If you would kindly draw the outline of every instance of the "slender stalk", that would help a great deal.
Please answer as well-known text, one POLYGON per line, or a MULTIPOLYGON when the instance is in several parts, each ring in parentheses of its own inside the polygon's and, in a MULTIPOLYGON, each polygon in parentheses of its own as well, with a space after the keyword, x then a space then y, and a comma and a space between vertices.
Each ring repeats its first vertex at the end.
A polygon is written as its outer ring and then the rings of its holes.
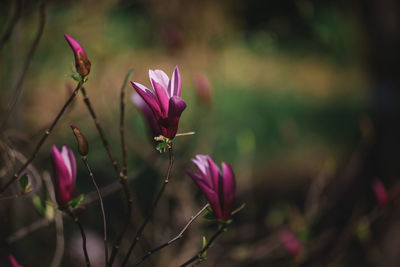
POLYGON ((2 193, 14 182, 18 179, 21 174, 33 160, 46 140, 48 136, 49 136, 66 109, 72 101, 82 87, 82 82, 79 82, 77 86, 70 97, 66 102, 62 108, 49 128, 47 129, 37 145, 36 146, 31 156, 23 165, 9 180, 0 190, 0 193, 2 193))
POLYGON ((159 201, 161 196, 163 193, 165 189, 167 184, 168 184, 171 171, 174 161, 172 146, 171 146, 168 151, 169 151, 169 164, 165 178, 162 186, 156 197, 156 198, 149 213, 140 227, 136 233, 132 243, 128 251, 128 252, 123 261, 122 266, 126 265, 130 255, 132 252, 136 244, 139 240, 145 227, 152 216, 159 201))
POLYGON ((104 132, 97 119, 97 117, 91 104, 84 87, 82 87, 81 90, 84 97, 84 102, 86 105, 93 120, 98 131, 104 147, 105 148, 113 166, 115 171, 120 178, 123 178, 123 174, 122 174, 118 165, 118 163, 113 155, 106 138, 104 132))
POLYGON ((201 214, 209 205, 209 203, 207 203, 202 209, 198 211, 195 215, 191 216, 190 220, 187 223, 179 233, 175 237, 163 244, 158 246, 153 249, 149 251, 136 262, 132 267, 138 266, 140 264, 153 254, 158 251, 170 245, 183 237, 183 235, 188 228, 197 217, 201 215, 201 214))
POLYGON ((195 255, 187 261, 181 265, 180 266, 180 267, 184 267, 197 260, 200 259, 201 255, 210 248, 214 241, 220 234, 224 232, 224 229, 220 227, 219 227, 218 231, 214 233, 214 234, 210 239, 204 248, 202 249, 195 255))
POLYGON ((90 167, 86 156, 82 156, 82 160, 88 171, 93 184, 95 187, 98 197, 101 209, 103 220, 104 242, 105 258, 105 263, 106 267, 108 267, 108 254, 107 235, 107 225, 105 211, 102 196, 99 188, 95 180, 94 175, 90 167))
POLYGON ((92 107, 89 99, 87 95, 86 90, 82 86, 82 92, 84 97, 84 101, 95 124, 107 153, 114 167, 115 172, 116 172, 120 179, 120 184, 121 182, 126 198, 127 204, 127 213, 125 222, 121 232, 116 241, 114 245, 110 257, 109 263, 110 267, 114 261, 121 240, 129 225, 130 220, 132 211, 132 207, 133 199, 131 194, 129 188, 127 181, 127 177, 124 174, 120 169, 117 162, 114 157, 109 146, 105 136, 104 132, 97 119, 97 117, 92 107))
POLYGON ((122 159, 122 171, 125 179, 127 175, 127 152, 125 138, 124 127, 125 107, 125 99, 124 101, 125 95, 125 88, 130 76, 131 76, 132 72, 132 70, 130 70, 127 74, 124 80, 123 84, 121 88, 120 103, 120 137, 121 141, 122 159))
POLYGON ((45 1, 41 0, 39 4, 39 22, 38 31, 30 49, 22 71, 12 95, 12 96, 8 104, 6 110, 2 114, 0 120, 0 129, 2 129, 8 119, 18 100, 21 94, 23 88, 22 86, 30 66, 40 40, 44 30, 46 18, 45 9, 45 1))
POLYGON ((79 220, 71 211, 67 209, 63 209, 72 219, 78 226, 80 230, 82 237, 82 245, 85 258, 86 266, 89 267, 90 267, 90 262, 86 246, 86 236, 83 228, 79 220))
POLYGON ((20 17, 22 12, 22 0, 17 0, 16 2, 15 11, 6 30, 5 31, 0 40, 0 50, 1 50, 6 42, 7 42, 11 35, 15 25, 16 25, 20 17))

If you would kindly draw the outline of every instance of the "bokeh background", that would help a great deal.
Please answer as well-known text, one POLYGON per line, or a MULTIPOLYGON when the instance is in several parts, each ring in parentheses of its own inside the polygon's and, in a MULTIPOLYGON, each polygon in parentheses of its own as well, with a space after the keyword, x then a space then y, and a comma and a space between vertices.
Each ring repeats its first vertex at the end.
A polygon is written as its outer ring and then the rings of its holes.
MULTIPOLYGON (((183 80, 182 96, 188 105, 181 118, 179 132, 196 131, 196 135, 177 137, 175 141, 176 162, 170 183, 141 242, 131 257, 131 263, 151 248, 173 237, 193 214, 207 202, 184 170, 193 168, 190 159, 199 153, 211 155, 219 165, 224 160, 232 165, 236 175, 237 189, 236 207, 246 202, 246 207, 234 217, 228 232, 223 234, 209 251, 204 266, 399 266, 400 222, 398 205, 400 161, 399 71, 400 5, 396 0, 368 1, 289 0, 281 1, 232 0, 106 1, 53 1, 15 0, 0 2, 2 43, 0 53, 0 103, 3 116, 17 84, 38 29, 40 4, 45 4, 45 27, 22 86, 22 93, 8 120, 1 126, 1 183, 5 182, 30 153, 77 83, 68 76, 72 71, 73 55, 63 36, 66 32, 80 42, 93 65, 86 88, 116 158, 121 161, 119 134, 119 99, 122 82, 129 69, 133 69, 132 80, 149 86, 148 69, 162 69, 170 76, 176 64, 180 68, 183 80), (386 189, 377 190, 377 179, 386 189)), ((34 192, 20 197, 17 182, 0 198, 0 266, 8 266, 7 254, 12 253, 23 266, 54 266, 54 253, 64 247, 61 266, 82 266, 79 231, 69 218, 64 218, 63 230, 65 242, 60 241, 60 220, 56 231, 54 211, 49 204, 46 216, 37 211, 32 200, 49 201, 46 185, 51 178, 50 146, 67 144, 77 151, 70 123, 77 125, 88 139, 90 146, 89 160, 99 184, 104 190, 110 240, 114 240, 123 223, 125 211, 124 196, 94 125, 79 94, 40 151, 29 170, 34 192)), ((126 88, 126 130, 128 153, 129 185, 137 200, 134 204, 132 226, 124 237, 119 257, 121 261, 138 226, 146 215, 161 184, 169 159, 155 151, 143 118, 130 100, 133 89, 129 84, 126 88)), ((94 266, 102 266, 102 222, 93 187, 83 165, 78 159, 77 193, 86 193, 84 207, 76 211, 89 235, 89 253, 94 266)), ((142 266, 177 266, 196 253, 201 245, 202 235, 209 237, 216 228, 215 224, 199 217, 179 242, 150 257, 142 266)))

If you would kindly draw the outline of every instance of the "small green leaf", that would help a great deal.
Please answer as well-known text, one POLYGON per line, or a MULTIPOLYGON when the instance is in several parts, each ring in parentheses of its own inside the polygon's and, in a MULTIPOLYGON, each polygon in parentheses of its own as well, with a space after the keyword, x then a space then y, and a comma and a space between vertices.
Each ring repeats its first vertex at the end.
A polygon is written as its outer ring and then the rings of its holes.
POLYGON ((39 214, 43 216, 45 213, 45 208, 42 203, 40 197, 39 197, 36 195, 32 197, 32 201, 35 208, 39 213, 39 214))
POLYGON ((79 206, 84 199, 84 195, 82 194, 80 195, 74 199, 67 203, 66 207, 68 208, 66 209, 73 209, 79 206))
POLYGON ((161 135, 160 136, 154 137, 154 140, 158 142, 159 142, 156 147, 156 150, 160 152, 160 153, 164 153, 169 149, 171 149, 172 145, 172 140, 168 138, 161 135))
MULTIPOLYGON (((201 254, 199 256, 199 262, 201 262, 205 260, 207 256, 207 250, 205 251, 201 254)), ((201 250, 202 250, 206 247, 207 243, 206 238, 204 235, 202 239, 202 243, 201 250)))
POLYGON ((19 183, 20 181, 20 186, 24 189, 28 186, 29 182, 28 176, 29 175, 25 174, 20 178, 19 183))
POLYGON ((76 73, 68 74, 66 75, 74 80, 79 82, 82 81, 82 77, 79 73, 75 72, 76 73))
POLYGON ((204 216, 203 214, 203 218, 204 218, 208 220, 217 220, 217 218, 215 214, 210 210, 207 210, 207 212, 204 216))
POLYGON ((244 209, 244 208, 246 205, 246 203, 242 203, 241 206, 233 211, 232 211, 231 215, 233 215, 239 212, 243 209, 244 209))
POLYGON ((45 211, 44 209, 44 214, 45 218, 49 220, 50 221, 54 219, 55 212, 53 204, 49 202, 46 202, 45 211))

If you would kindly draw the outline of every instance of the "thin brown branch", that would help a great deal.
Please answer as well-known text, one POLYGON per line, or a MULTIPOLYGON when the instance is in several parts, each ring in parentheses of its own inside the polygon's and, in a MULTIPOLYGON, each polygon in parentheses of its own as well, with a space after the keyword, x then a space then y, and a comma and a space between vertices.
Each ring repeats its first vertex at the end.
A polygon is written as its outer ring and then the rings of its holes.
POLYGON ((20 17, 22 12, 22 0, 17 0, 15 6, 15 10, 12 18, 11 18, 8 26, 1 38, 0 41, 0 50, 2 49, 5 44, 11 36, 12 32, 20 17))
POLYGON ((119 243, 122 238, 123 233, 125 232, 129 225, 131 214, 133 200, 129 188, 127 181, 127 177, 121 171, 117 162, 113 155, 106 138, 104 132, 97 119, 97 117, 87 95, 86 90, 82 86, 82 92, 84 97, 84 101, 95 124, 98 131, 104 147, 106 150, 114 169, 118 176, 122 185, 124 193, 126 198, 127 206, 127 213, 126 220, 121 232, 122 234, 119 235, 111 253, 109 263, 111 267, 115 258, 117 250, 119 249, 119 243))
POLYGON ((171 146, 168 151, 169 151, 169 163, 166 175, 162 186, 156 197, 155 201, 154 201, 149 213, 142 224, 137 231, 130 247, 129 248, 128 252, 123 261, 122 266, 126 265, 129 259, 129 257, 138 241, 140 240, 142 233, 150 219, 152 217, 156 207, 166 187, 169 182, 169 179, 171 171, 174 161, 172 146, 171 146))
POLYGON ((180 266, 180 267, 184 267, 197 260, 200 259, 204 252, 208 250, 213 243, 216 238, 222 233, 224 232, 224 230, 223 228, 219 228, 217 232, 215 232, 213 236, 210 239, 204 248, 202 249, 195 255, 187 261, 181 265, 180 266))
POLYGON ((194 215, 193 215, 183 228, 175 237, 161 245, 160 245, 149 251, 136 262, 132 267, 138 266, 140 264, 153 254, 158 251, 172 244, 183 237, 183 235, 196 218, 202 214, 205 209, 209 206, 209 203, 208 202, 205 206, 194 215))
POLYGON ((91 169, 87 160, 86 156, 83 156, 82 159, 83 162, 88 171, 93 184, 95 187, 98 197, 101 209, 103 221, 103 229, 104 233, 103 236, 104 240, 105 260, 106 267, 108 266, 108 254, 107 235, 107 225, 105 211, 102 196, 99 188, 95 180, 94 175, 91 169))
POLYGON ((0 120, 0 129, 2 129, 8 119, 18 100, 22 92, 22 86, 30 66, 40 40, 44 30, 46 18, 45 9, 45 1, 43 0, 39 2, 39 22, 38 31, 30 49, 21 74, 18 80, 15 88, 6 109, 2 114, 0 120))
POLYGON ((86 266, 89 267, 90 267, 90 262, 87 250, 86 243, 86 236, 83 228, 82 225, 79 220, 71 211, 67 209, 62 210, 65 211, 72 219, 78 226, 80 230, 82 238, 82 246, 85 258, 86 266))
POLYGON ((66 109, 72 101, 82 86, 82 82, 79 82, 76 88, 73 92, 69 99, 67 101, 62 108, 49 128, 47 129, 42 137, 36 146, 31 156, 23 165, 8 181, 5 185, 0 188, 0 193, 3 193, 11 184, 17 180, 21 174, 33 160, 46 140, 48 136, 49 136, 66 109))

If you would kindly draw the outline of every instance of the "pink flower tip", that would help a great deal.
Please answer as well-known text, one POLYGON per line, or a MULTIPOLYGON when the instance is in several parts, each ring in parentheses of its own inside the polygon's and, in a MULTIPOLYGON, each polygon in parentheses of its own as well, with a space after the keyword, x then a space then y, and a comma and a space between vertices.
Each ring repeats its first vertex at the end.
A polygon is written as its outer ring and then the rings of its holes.
POLYGON ((282 243, 287 250, 291 255, 292 257, 296 257, 300 252, 301 248, 301 243, 295 235, 291 231, 287 229, 284 229, 279 232, 279 238, 282 243))
POLYGON ((83 77, 87 76, 90 72, 91 64, 84 50, 80 44, 73 38, 67 34, 63 34, 68 43, 72 49, 75 57, 75 66, 78 73, 83 77))
POLYGON ((8 257, 12 267, 19 267, 22 265, 20 265, 12 254, 9 254, 8 257))
POLYGON ((381 206, 385 206, 387 204, 388 200, 388 194, 386 189, 384 185, 381 180, 377 179, 375 179, 372 183, 372 188, 379 205, 381 206))

